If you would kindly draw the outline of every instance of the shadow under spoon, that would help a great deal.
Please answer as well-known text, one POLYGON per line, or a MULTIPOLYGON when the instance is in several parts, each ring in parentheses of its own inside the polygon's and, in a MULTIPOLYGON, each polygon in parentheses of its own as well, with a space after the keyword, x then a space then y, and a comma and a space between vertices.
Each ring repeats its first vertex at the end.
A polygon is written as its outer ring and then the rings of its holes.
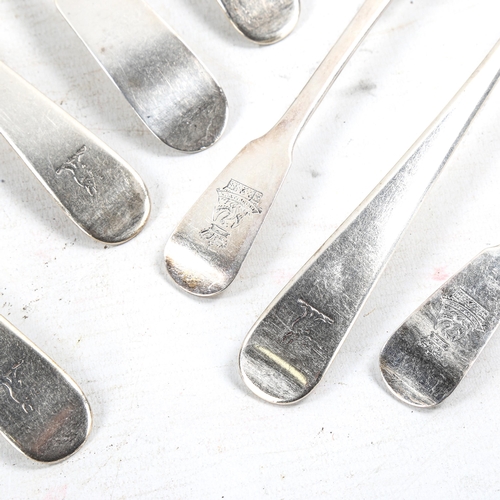
POLYGON ((76 225, 92 238, 107 244, 120 244, 136 236, 144 227, 150 212, 150 202, 147 190, 142 180, 133 169, 100 140, 74 119, 4 64, 0 63, 0 132, 20 156, 42 184, 76 225))
POLYGON ((380 368, 384 380, 393 394, 401 400, 409 404, 420 407, 431 407, 441 403, 453 392, 472 366, 500 323, 500 247, 493 247, 483 251, 441 287, 415 311, 403 323, 387 342, 380 355, 380 368))
POLYGON ((380 183, 285 287, 262 314, 245 339, 240 354, 240 369, 244 382, 258 396, 270 402, 283 404, 296 402, 308 395, 318 384, 333 361, 408 224, 445 165, 476 114, 500 76, 500 40, 474 73, 428 128, 380 183))
POLYGON ((202 296, 214 295, 226 289, 233 281, 240 269, 281 186, 291 164, 293 147, 299 134, 374 23, 391 0, 366 0, 356 15, 286 113, 268 133, 246 145, 204 192, 191 208, 170 237, 165 248, 165 260, 167 271, 177 285, 189 293, 202 296))
POLYGON ((261 44, 271 44, 280 41, 291 33, 295 27, 298 21, 300 13, 300 0, 218 0, 226 14, 236 29, 246 37, 254 42, 261 44))
POLYGON ((194 153, 210 147, 221 136, 227 120, 227 101, 224 93, 204 66, 162 19, 157 16, 143 0, 56 0, 56 5, 63 16, 74 30, 144 123, 157 138, 176 150, 194 153))
POLYGON ((0 431, 12 445, 31 459, 41 462, 55 462, 65 459, 77 451, 87 439, 91 428, 92 418, 89 404, 85 396, 73 380, 17 329, 0 315, 0 431))

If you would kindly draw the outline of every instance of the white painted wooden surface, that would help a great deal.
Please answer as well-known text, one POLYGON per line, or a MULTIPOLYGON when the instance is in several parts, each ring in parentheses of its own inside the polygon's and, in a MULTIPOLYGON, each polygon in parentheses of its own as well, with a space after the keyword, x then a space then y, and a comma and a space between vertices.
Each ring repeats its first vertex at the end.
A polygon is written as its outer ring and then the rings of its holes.
POLYGON ((383 176, 447 102, 497 40, 500 6, 496 0, 394 0, 328 95, 299 140, 289 177, 237 281, 221 296, 207 301, 180 293, 167 279, 162 263, 163 246, 177 222, 210 181, 248 141, 265 132, 279 118, 361 4, 361 0, 304 0, 300 23, 289 39, 270 47, 256 47, 235 32, 214 0, 149 0, 150 4, 183 38, 223 85, 230 103, 230 117, 224 137, 211 149, 195 156, 175 154, 148 133, 49 0, 0 0, 0 58, 99 136, 136 168, 149 188, 153 205, 151 219, 141 235, 121 247, 107 248, 92 241, 71 224, 4 140, 0 140, 0 311, 81 384, 93 408, 95 425, 88 442, 75 456, 56 466, 40 466, 23 457, 5 441, 0 439, 0 498, 17 500, 110 499, 386 499, 480 499, 500 497, 498 416, 500 407, 500 338, 494 337, 459 388, 442 406, 429 412, 412 409, 395 400, 384 387, 378 371, 378 352, 391 333, 436 287, 484 247, 500 241, 500 88, 492 95, 412 223, 333 366, 315 393, 298 405, 282 408, 259 401, 245 389, 238 374, 237 353, 246 332, 275 295, 383 176))

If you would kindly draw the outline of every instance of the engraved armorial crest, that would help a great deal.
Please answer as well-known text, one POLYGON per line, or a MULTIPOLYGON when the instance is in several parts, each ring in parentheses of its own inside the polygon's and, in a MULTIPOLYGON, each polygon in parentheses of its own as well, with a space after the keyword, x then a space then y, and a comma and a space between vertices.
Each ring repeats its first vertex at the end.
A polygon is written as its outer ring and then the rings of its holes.
POLYGON ((70 173, 77 184, 85 189, 90 196, 94 196, 97 191, 93 173, 82 160, 88 148, 84 145, 73 155, 55 170, 57 175, 59 175, 64 171, 70 172, 70 173))
POLYGON ((4 387, 6 389, 8 397, 13 401, 19 405, 26 414, 33 412, 34 409, 29 402, 29 399, 25 396, 21 395, 24 390, 23 382, 19 377, 18 372, 24 361, 21 361, 16 364, 5 374, 0 376, 0 387, 4 387))
POLYGON ((452 292, 444 293, 442 299, 441 308, 436 318, 435 327, 445 338, 453 342, 464 340, 468 337, 475 331, 484 332, 486 328, 486 321, 489 316, 489 312, 463 290, 459 288, 452 292))
POLYGON ((218 248, 225 248, 232 229, 239 225, 242 219, 248 215, 263 212, 259 205, 263 195, 264 194, 239 182, 232 179, 223 189, 217 188, 218 202, 213 213, 211 226, 200 231, 200 236, 207 241, 209 246, 214 246, 218 248))
MULTIPOLYGON (((460 288, 453 291, 444 292, 441 298, 439 311, 434 315, 434 330, 430 332, 428 339, 432 344, 436 355, 436 347, 438 352, 444 353, 450 349, 450 345, 453 344, 466 348, 473 337, 474 332, 485 332, 486 328, 486 321, 490 314, 487 310, 460 288)), ((459 352, 455 352, 455 356, 460 356, 459 352)), ((443 357, 443 364, 446 360, 443 357)))
POLYGON ((302 299, 298 299, 297 303, 301 306, 302 312, 292 323, 289 330, 283 336, 282 341, 290 344, 297 340, 302 339, 311 335, 316 322, 321 322, 330 325, 334 325, 334 320, 326 315, 322 313, 302 299))

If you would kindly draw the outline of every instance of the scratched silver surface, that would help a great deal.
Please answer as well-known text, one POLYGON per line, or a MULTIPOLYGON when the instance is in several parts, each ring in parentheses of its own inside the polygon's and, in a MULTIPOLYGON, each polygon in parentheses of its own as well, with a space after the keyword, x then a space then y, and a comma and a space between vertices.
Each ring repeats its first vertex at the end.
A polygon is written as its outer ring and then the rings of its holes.
POLYGON ((136 172, 101 141, 65 112, 0 61, 0 132, 17 152, 39 180, 78 227, 96 240, 111 244, 123 243, 138 234, 146 222, 150 211, 150 202, 146 187, 136 172))
POLYGON ((165 250, 165 260, 167 271, 177 285, 189 293, 202 296, 214 295, 226 289, 234 280, 254 241, 280 188, 291 164, 293 147, 299 134, 349 60, 390 1, 386 0, 366 0, 355 16, 285 114, 268 133, 246 145, 204 192, 187 213, 169 238, 165 250))
POLYGON ((240 370, 245 383, 255 394, 272 403, 293 403, 308 395, 321 379, 336 355, 402 234, 428 190, 435 180, 499 77, 500 59, 499 41, 480 66, 448 105, 383 180, 298 273, 263 313, 245 339, 240 354, 240 370))
POLYGON ((289 35, 296 25, 300 14, 300 0, 218 0, 222 7, 233 24, 238 31, 251 40, 260 44, 269 44, 277 42, 289 35))
POLYGON ((50 359, 4 318, 0 315, 0 431, 9 442, 30 458, 42 462, 55 462, 66 458, 79 449, 87 438, 91 428, 91 411, 87 400, 77 385, 50 359))
POLYGON ((380 354, 380 367, 383 378, 392 392, 400 399, 410 404, 421 407, 435 406, 445 400, 456 388, 473 364, 500 323, 500 247, 495 247, 484 251, 449 280, 406 320, 390 338, 380 354))
POLYGON ((204 66, 169 27, 141 0, 57 0, 56 4, 60 11, 151 132, 170 147, 187 152, 198 152, 211 146, 221 135, 227 120, 227 101, 224 93, 204 66))

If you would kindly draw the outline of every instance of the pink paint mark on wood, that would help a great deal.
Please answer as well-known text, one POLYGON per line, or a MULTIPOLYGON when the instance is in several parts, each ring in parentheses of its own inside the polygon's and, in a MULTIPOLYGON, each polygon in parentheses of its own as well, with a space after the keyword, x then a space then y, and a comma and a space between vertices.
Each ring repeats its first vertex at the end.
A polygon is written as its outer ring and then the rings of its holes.
POLYGON ((444 281, 448 279, 449 278, 449 274, 446 270, 446 266, 442 266, 440 267, 435 267, 432 275, 431 278, 436 281, 444 281))

